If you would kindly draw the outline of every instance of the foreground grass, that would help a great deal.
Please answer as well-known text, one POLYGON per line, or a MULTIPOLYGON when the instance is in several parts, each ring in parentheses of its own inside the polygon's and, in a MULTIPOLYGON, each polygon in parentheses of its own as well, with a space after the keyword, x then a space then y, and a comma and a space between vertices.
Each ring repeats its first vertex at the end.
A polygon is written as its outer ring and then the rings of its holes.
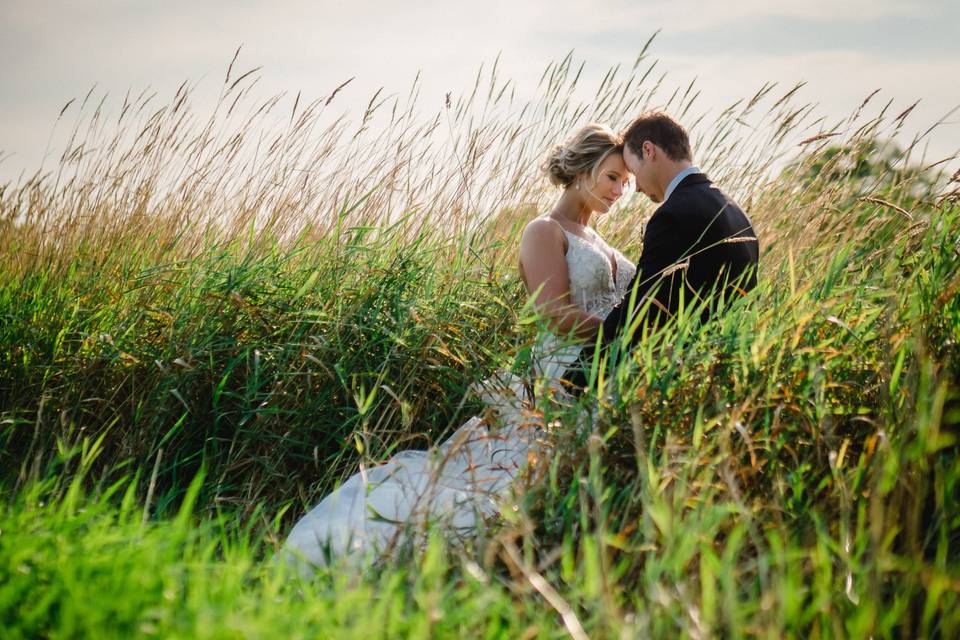
POLYGON ((549 637, 553 623, 548 612, 532 601, 519 608, 506 587, 464 573, 454 580, 440 545, 434 545, 416 566, 361 578, 346 572, 334 573, 306 582, 271 562, 262 562, 262 542, 226 523, 226 516, 195 522, 189 499, 175 519, 145 523, 133 493, 119 483, 94 502, 71 490, 63 500, 48 503, 45 489, 36 485, 15 504, 5 505, 0 516, 2 573, 0 584, 0 621, 6 637, 196 637, 201 638, 254 637, 327 638, 456 636, 467 631, 485 637, 514 637, 517 630, 529 629, 529 637, 549 637), (119 504, 107 505, 107 498, 116 490, 119 504))
MULTIPOLYGON (((707 327, 685 317, 597 367, 593 390, 573 409, 541 401, 556 454, 538 464, 536 481, 467 547, 443 542, 361 574, 345 566, 306 582, 270 560, 293 520, 358 466, 441 438, 479 408, 466 389, 501 365, 521 372, 536 326, 513 270, 517 230, 533 213, 534 134, 505 136, 515 123, 490 78, 490 123, 458 132, 473 112, 458 102, 448 124, 461 149, 453 164, 414 146, 426 129, 395 111, 384 138, 336 143, 337 129, 319 135, 352 159, 318 183, 292 181, 311 126, 300 123, 274 146, 294 156, 267 156, 261 173, 237 186, 243 167, 211 139, 237 140, 215 128, 193 137, 177 128, 182 106, 151 116, 131 150, 64 153, 75 179, 42 177, 0 193, 0 487, 0 626, 9 637, 58 636, 531 637, 894 637, 955 636, 960 625, 958 410, 960 367, 960 210, 948 179, 910 162, 909 152, 883 158, 874 140, 882 120, 849 121, 838 147, 797 124, 806 112, 779 98, 762 118, 777 132, 744 169, 722 151, 733 126, 766 98, 769 87, 719 119, 697 145, 712 172, 743 193, 763 246, 761 285, 707 327), (758 180, 789 130, 806 139, 808 152, 772 181, 758 180), (167 190, 159 179, 186 156, 195 169, 167 190), (362 164, 386 147, 399 149, 391 164, 362 164), (375 194, 363 184, 372 176, 388 176, 391 187, 375 194), (324 193, 332 203, 313 219, 302 219, 324 193), (232 224, 207 218, 234 206, 232 224)), ((654 93, 605 78, 590 112, 560 100, 571 67, 566 60, 549 76, 534 130, 552 139, 584 112, 616 119, 654 93)), ((636 256, 644 204, 634 202, 604 225, 611 242, 636 256)), ((341 157, 332 152, 304 164, 316 168, 341 157)))

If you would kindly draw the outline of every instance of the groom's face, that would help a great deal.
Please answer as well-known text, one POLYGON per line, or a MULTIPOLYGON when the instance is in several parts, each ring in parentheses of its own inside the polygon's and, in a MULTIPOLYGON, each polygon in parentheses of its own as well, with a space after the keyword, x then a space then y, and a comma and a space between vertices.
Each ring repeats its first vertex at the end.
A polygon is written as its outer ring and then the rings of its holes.
MULTIPOLYGON (((653 163, 652 160, 644 160, 641 156, 633 151, 629 145, 624 147, 623 157, 628 170, 633 174, 636 191, 643 193, 655 203, 661 202, 661 198, 657 196, 657 184, 655 180, 653 163)), ((640 152, 642 155, 642 148, 640 152)))

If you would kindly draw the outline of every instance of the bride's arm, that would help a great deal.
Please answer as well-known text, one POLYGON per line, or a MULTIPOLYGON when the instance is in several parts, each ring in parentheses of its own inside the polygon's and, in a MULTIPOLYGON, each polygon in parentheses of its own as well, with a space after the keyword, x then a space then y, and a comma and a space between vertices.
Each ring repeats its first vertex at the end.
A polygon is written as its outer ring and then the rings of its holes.
POLYGON ((534 302, 538 310, 548 321, 552 330, 559 335, 565 335, 571 331, 577 336, 583 338, 593 338, 602 322, 602 318, 586 313, 571 302, 569 292, 569 276, 564 249, 564 238, 562 230, 556 222, 541 218, 530 222, 525 229, 520 244, 520 269, 528 294, 535 295, 534 302))

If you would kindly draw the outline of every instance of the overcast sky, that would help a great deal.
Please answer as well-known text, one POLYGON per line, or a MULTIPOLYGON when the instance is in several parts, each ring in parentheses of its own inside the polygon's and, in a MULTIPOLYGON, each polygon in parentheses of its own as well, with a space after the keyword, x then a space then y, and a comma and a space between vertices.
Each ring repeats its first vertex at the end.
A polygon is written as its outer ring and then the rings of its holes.
MULTIPOLYGON (((93 85, 116 96, 149 86, 170 95, 185 78, 216 89, 237 46, 243 45, 238 68, 263 66, 261 88, 264 93, 303 91, 305 98, 318 98, 351 76, 357 79, 338 97, 344 110, 361 107, 378 87, 402 93, 418 71, 422 71, 424 108, 440 103, 446 90, 456 93, 471 85, 479 65, 500 54, 502 74, 532 92, 545 66, 573 49, 598 80, 613 63, 631 64, 645 41, 659 28, 651 53, 671 82, 682 86, 697 78, 700 108, 720 107, 753 94, 765 81, 774 80, 786 87, 805 80, 799 99, 820 104, 820 112, 839 117, 850 113, 873 89, 903 108, 920 98, 921 103, 909 122, 921 130, 960 104, 960 2, 944 0, 897 1, 853 0, 690 2, 682 0, 509 2, 505 0, 395 2, 274 0, 270 2, 207 0, 151 2, 132 0, 0 0, 0 154, 12 154, 0 164, 0 182, 37 167, 59 110, 71 98, 84 95, 93 85)), ((931 154, 947 155, 960 148, 960 111, 932 137, 931 154)))

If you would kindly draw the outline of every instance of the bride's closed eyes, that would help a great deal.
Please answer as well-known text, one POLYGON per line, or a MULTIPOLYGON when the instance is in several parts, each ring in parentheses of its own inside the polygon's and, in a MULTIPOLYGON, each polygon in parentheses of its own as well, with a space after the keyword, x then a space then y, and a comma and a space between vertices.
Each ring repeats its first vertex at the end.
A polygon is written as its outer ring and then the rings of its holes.
POLYGON ((629 176, 622 176, 616 172, 611 172, 606 175, 608 179, 613 182, 619 181, 621 184, 621 186, 627 186, 629 183, 629 176))

